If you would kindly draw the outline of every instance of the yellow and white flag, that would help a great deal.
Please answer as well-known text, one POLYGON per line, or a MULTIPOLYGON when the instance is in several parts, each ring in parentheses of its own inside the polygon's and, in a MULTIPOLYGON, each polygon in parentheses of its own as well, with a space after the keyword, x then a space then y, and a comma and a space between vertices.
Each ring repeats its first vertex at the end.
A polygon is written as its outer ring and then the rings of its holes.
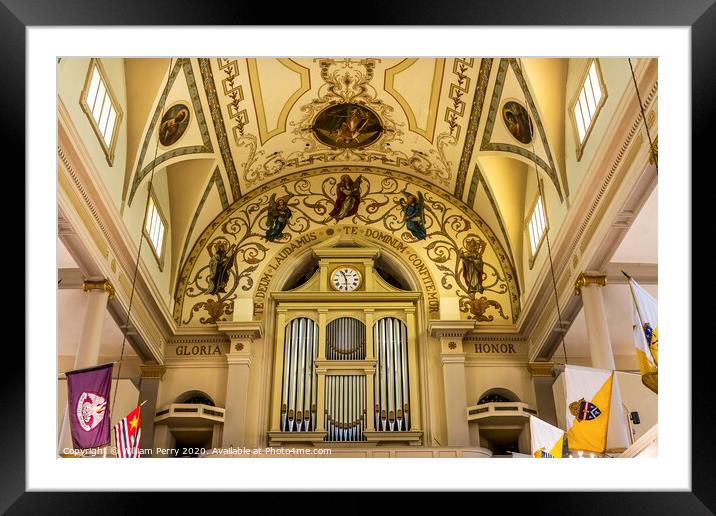
POLYGON ((565 456, 567 440, 565 432, 561 429, 545 422, 534 416, 530 416, 531 452, 533 457, 538 458, 562 458, 565 456))
POLYGON ((569 449, 597 452, 605 452, 610 409, 610 405, 612 390, 613 372, 609 370, 567 365, 565 369, 566 421, 567 436, 569 449))
POLYGON ((634 302, 632 312, 635 347, 643 383, 653 391, 658 393, 658 302, 634 280, 629 277, 629 282, 634 302))

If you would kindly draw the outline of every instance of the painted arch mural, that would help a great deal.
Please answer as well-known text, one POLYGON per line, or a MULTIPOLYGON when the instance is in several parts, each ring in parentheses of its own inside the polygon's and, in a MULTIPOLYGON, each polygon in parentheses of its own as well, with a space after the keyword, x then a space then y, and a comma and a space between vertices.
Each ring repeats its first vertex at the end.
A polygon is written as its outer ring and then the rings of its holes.
POLYGON ((326 167, 322 169, 296 173, 270 182, 229 206, 201 234, 184 263, 177 280, 173 316, 177 325, 198 327, 232 319, 234 300, 241 298, 254 298, 254 315, 260 317, 273 275, 290 255, 341 235, 351 235, 396 254, 420 281, 429 318, 440 318, 440 299, 457 300, 462 317, 493 324, 513 324, 520 314, 519 292, 513 264, 491 229, 476 213, 461 201, 427 182, 406 174, 370 167, 326 167))

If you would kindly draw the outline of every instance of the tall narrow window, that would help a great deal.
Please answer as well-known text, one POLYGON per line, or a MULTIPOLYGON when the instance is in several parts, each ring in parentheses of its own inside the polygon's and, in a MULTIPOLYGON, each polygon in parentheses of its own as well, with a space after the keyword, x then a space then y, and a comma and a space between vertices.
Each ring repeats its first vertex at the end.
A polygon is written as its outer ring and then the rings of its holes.
POLYGON ((528 220, 527 227, 529 236, 531 253, 530 254, 530 267, 532 267, 537 253, 548 228, 546 214, 543 200, 541 195, 539 194, 532 210, 528 220))
POLYGON ((572 118, 576 132, 577 150, 577 159, 581 158, 584 146, 592 129, 597 116, 606 99, 606 91, 597 59, 593 59, 588 65, 586 73, 582 81, 577 95, 573 101, 571 111, 572 118))
POLYGON ((159 263, 161 269, 163 262, 164 239, 166 230, 166 223, 157 205, 154 195, 152 194, 149 199, 149 205, 144 230, 144 234, 149 241, 159 263))
POLYGON ((112 166, 117 133, 122 114, 121 110, 115 96, 111 90, 102 66, 99 60, 91 59, 84 89, 81 96, 80 103, 90 122, 105 153, 108 163, 112 166))

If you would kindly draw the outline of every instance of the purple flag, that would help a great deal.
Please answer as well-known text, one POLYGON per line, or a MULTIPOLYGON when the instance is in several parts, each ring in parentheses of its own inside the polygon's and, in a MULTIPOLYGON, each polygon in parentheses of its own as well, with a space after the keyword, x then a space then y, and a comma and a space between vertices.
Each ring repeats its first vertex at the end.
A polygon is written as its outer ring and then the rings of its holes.
POLYGON ((84 449, 100 447, 110 443, 110 424, 109 403, 113 363, 90 368, 66 372, 68 391, 68 409, 73 445, 75 449, 84 449))

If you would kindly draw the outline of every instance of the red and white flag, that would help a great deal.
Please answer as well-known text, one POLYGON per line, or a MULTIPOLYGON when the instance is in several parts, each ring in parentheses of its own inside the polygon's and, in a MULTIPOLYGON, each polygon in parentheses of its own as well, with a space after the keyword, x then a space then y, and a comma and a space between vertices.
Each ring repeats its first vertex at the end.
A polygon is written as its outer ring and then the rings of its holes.
POLYGON ((117 458, 139 458, 141 430, 140 425, 140 406, 138 406, 121 420, 114 428, 116 440, 117 458))

